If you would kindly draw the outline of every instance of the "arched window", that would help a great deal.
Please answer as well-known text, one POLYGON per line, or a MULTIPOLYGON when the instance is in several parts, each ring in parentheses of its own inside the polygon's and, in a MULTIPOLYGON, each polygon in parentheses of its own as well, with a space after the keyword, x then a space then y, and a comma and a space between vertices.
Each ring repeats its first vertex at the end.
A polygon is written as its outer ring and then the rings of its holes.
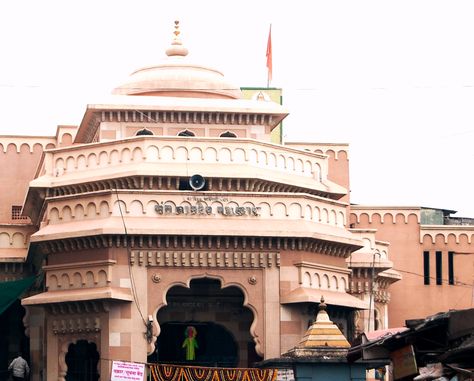
POLYGON ((235 133, 228 131, 225 132, 220 135, 220 137, 229 138, 235 138, 238 136, 235 133))
POLYGON ((196 135, 193 132, 186 129, 187 130, 182 131, 178 133, 178 136, 182 136, 193 137, 196 135))
POLYGON ((154 135, 152 131, 151 131, 146 128, 144 128, 144 129, 137 131, 135 135, 138 136, 154 135))

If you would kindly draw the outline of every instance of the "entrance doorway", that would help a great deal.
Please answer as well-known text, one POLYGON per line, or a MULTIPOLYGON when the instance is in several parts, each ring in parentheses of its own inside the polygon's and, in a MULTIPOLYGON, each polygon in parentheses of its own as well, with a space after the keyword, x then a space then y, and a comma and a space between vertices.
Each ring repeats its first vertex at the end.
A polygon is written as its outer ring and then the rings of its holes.
POLYGON ((170 322, 162 324, 161 333, 157 340, 157 345, 159 349, 157 352, 157 362, 164 363, 172 364, 176 363, 206 366, 236 367, 238 362, 238 346, 233 336, 227 329, 220 325, 212 322, 170 322), (185 341, 187 333, 192 329, 197 335, 193 338, 196 345, 194 349, 194 359, 186 359, 188 341, 185 341))
POLYGON ((239 288, 234 286, 222 288, 219 280, 208 278, 192 279, 189 288, 181 286, 172 287, 167 293, 166 298, 168 305, 158 311, 157 320, 161 329, 155 347, 155 352, 148 358, 148 362, 156 362, 174 364, 227 367, 250 367, 254 362, 262 360, 255 352, 255 345, 249 330, 254 318, 251 310, 243 306, 244 300, 244 294, 239 288), (189 345, 193 345, 194 351, 191 355, 186 351, 189 345), (184 340, 194 331, 192 340, 184 340))
POLYGON ((29 339, 24 332, 23 318, 25 314, 25 310, 23 306, 21 306, 20 300, 17 300, 9 306, 0 316, 0 380, 7 380, 9 375, 7 369, 10 362, 20 353, 30 364, 29 357, 29 339))
POLYGON ((98 368, 99 354, 95 343, 89 342, 85 340, 80 340, 75 343, 69 345, 65 360, 67 367, 66 381, 97 381, 99 378, 98 368))

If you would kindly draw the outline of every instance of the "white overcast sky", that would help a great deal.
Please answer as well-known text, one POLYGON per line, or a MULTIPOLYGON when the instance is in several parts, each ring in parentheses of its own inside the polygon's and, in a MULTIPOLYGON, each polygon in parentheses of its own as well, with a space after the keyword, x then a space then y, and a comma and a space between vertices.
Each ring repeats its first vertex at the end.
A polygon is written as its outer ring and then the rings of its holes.
POLYGON ((291 111, 284 123, 285 140, 350 143, 351 187, 351 202, 372 205, 424 206, 458 210, 457 216, 474 217, 473 189, 474 171, 474 1, 438 0, 384 0, 232 1, 140 1, 84 1, 17 0, 0 2, 0 105, 0 134, 54 135, 57 124, 79 124, 86 105, 107 94, 136 68, 160 62, 171 40, 174 20, 181 20, 182 39, 194 61, 218 68, 238 86, 266 86, 265 53, 269 26, 272 22, 273 62, 273 86, 283 88, 284 105, 291 111))

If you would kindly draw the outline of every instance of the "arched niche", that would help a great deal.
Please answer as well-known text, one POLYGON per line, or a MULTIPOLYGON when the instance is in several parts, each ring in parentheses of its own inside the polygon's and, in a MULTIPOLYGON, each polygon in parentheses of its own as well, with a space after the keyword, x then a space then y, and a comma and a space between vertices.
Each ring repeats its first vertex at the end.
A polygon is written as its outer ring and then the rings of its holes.
POLYGON ((252 362, 263 360, 257 352, 254 329, 256 322, 254 309, 248 304, 246 292, 237 285, 223 285, 221 280, 213 277, 203 276, 190 279, 187 284, 176 284, 170 287, 166 293, 166 304, 158 309, 154 317, 159 327, 159 334, 156 340, 154 350, 149 357, 149 361, 162 361, 183 362, 195 365, 209 366, 209 364, 218 364, 218 366, 250 366, 250 358, 252 362), (185 353, 182 347, 185 340, 184 332, 188 325, 196 327, 197 331, 196 337, 200 350, 196 352, 196 360, 186 362, 185 353), (219 346, 229 345, 231 350, 226 351, 219 346), (222 340, 215 338, 217 334, 222 334, 222 340), (161 354, 165 346, 168 355, 161 354))

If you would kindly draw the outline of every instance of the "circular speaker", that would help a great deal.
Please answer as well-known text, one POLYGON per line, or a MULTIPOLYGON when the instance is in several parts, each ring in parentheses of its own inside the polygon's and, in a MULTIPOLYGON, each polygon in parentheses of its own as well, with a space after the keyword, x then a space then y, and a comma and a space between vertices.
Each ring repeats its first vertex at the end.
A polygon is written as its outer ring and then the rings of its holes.
POLYGON ((201 175, 198 174, 192 175, 189 180, 189 184, 194 191, 195 189, 195 191, 203 189, 205 185, 205 180, 201 175))

